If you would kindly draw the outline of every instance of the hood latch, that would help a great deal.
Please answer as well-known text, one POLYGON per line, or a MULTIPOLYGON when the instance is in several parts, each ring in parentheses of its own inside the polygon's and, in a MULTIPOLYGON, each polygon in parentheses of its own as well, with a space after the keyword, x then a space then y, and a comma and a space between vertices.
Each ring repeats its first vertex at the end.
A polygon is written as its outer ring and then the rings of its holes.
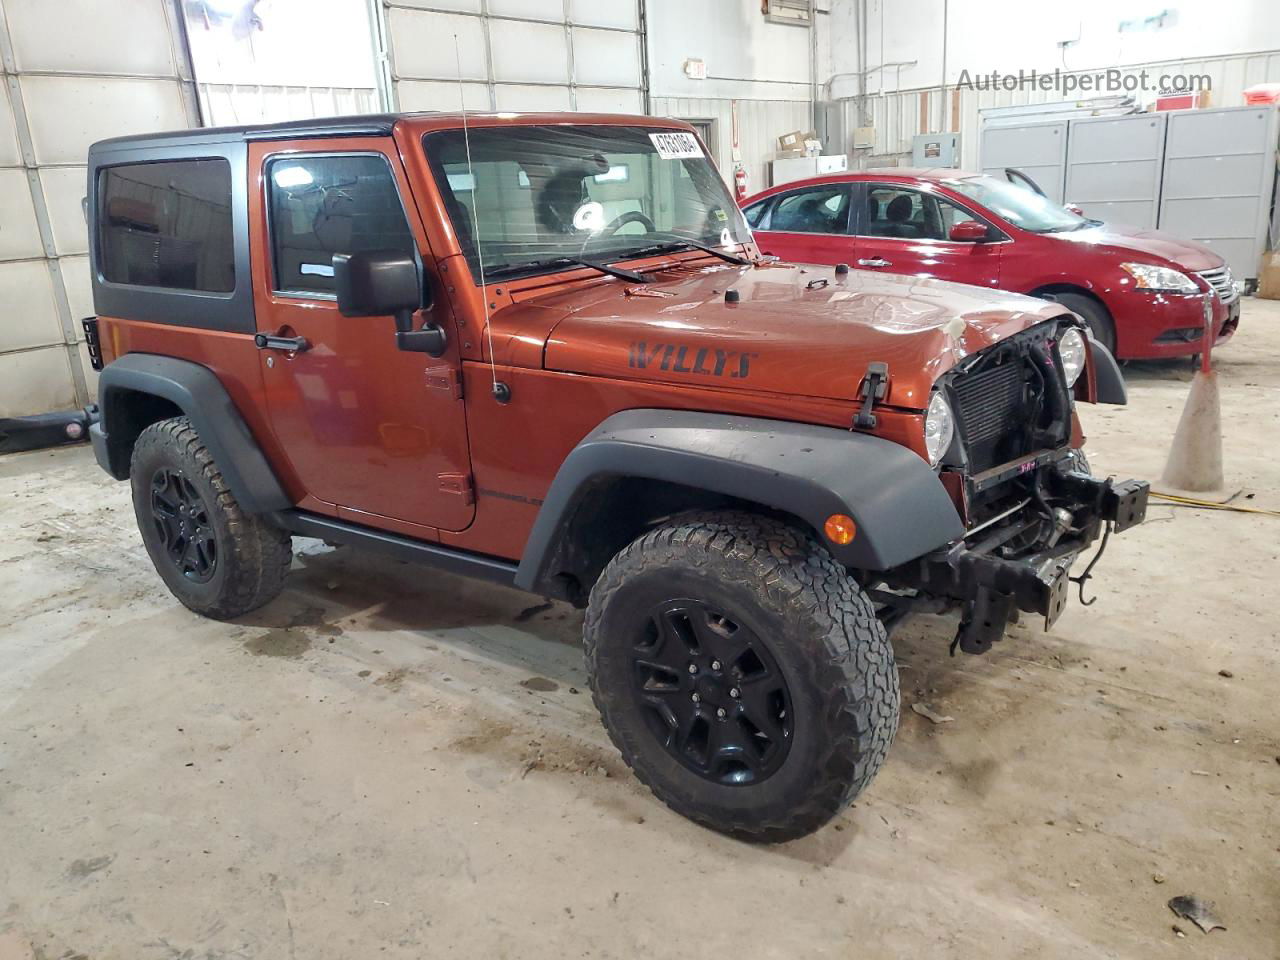
POLYGON ((876 401, 881 400, 886 396, 889 378, 887 362, 869 362, 866 373, 860 384, 858 396, 864 403, 854 419, 854 427, 862 429, 870 429, 876 427, 877 419, 872 411, 876 401))

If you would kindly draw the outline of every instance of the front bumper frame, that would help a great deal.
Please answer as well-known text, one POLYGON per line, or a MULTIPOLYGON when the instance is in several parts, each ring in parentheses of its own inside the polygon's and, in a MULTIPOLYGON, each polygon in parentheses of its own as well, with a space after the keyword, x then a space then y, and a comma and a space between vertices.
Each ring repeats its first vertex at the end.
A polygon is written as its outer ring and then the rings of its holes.
POLYGON ((1067 606, 1071 566, 1109 524, 1111 532, 1120 533, 1144 521, 1150 484, 1136 480, 1102 480, 1071 470, 1061 461, 1044 471, 1052 493, 1068 503, 1075 518, 1075 533, 1015 560, 997 556, 994 552, 1027 527, 1016 523, 984 531, 981 539, 967 538, 923 556, 908 577, 919 598, 961 604, 964 612, 955 644, 967 653, 983 653, 1001 636, 1018 611, 1043 615, 1045 630, 1051 628, 1067 606))

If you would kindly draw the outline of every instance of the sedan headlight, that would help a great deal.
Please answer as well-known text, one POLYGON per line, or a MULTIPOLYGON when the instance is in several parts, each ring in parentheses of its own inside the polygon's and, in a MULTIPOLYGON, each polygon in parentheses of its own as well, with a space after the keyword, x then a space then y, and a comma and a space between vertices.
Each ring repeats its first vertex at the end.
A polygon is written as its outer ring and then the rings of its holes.
POLYGON ((1079 329, 1073 327, 1065 330, 1058 338, 1058 350, 1068 387, 1072 386, 1083 372, 1086 361, 1086 349, 1083 335, 1079 329))
POLYGON ((954 418, 949 404, 941 391, 934 391, 929 403, 924 424, 924 436, 927 455, 931 465, 937 465, 950 446, 954 435, 954 418))
POLYGON ((1174 269, 1156 265, 1136 263, 1121 263, 1121 267, 1134 278, 1136 288, 1153 292, 1168 292, 1184 294, 1193 294, 1199 291, 1197 284, 1187 275, 1174 269))

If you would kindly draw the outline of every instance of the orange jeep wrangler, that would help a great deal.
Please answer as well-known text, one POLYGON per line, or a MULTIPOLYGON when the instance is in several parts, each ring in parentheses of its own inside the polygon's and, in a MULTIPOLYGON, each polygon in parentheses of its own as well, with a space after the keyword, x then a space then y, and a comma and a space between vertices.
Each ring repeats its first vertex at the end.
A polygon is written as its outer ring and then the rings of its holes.
POLYGON ((88 196, 95 317, 84 323, 101 379, 90 431, 99 464, 130 484, 141 537, 165 585, 192 611, 234 619, 277 596, 290 566, 294 534, 361 547, 585 606, 584 644, 594 699, 623 760, 673 809, 722 832, 771 842, 794 838, 824 825, 874 778, 897 728, 900 688, 888 632, 912 611, 960 611, 953 650, 986 651, 1020 610, 1056 620, 1066 601, 1072 563, 1099 535, 1143 519, 1147 485, 1091 477, 1073 403, 1126 401, 1118 366, 1078 317, 1054 303, 942 282, 786 264, 765 258, 690 125, 636 115, 382 115, 129 137, 97 142, 89 153, 88 196))

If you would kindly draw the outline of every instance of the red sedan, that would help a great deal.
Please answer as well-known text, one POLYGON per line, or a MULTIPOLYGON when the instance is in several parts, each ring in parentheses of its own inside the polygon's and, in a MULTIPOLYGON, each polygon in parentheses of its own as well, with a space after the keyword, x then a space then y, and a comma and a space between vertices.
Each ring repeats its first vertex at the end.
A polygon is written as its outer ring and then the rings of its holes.
POLYGON ((780 185, 741 202, 760 250, 789 261, 826 264, 846 263, 855 268, 939 279, 1001 289, 1059 301, 1083 317, 1097 338, 1121 358, 1154 358, 1198 353, 1206 316, 1211 315, 1220 342, 1231 336, 1239 322, 1239 294, 1224 259, 1207 246, 1152 230, 1138 230, 1087 219, 1019 185, 992 177, 955 171, 894 168, 814 178, 780 185))

